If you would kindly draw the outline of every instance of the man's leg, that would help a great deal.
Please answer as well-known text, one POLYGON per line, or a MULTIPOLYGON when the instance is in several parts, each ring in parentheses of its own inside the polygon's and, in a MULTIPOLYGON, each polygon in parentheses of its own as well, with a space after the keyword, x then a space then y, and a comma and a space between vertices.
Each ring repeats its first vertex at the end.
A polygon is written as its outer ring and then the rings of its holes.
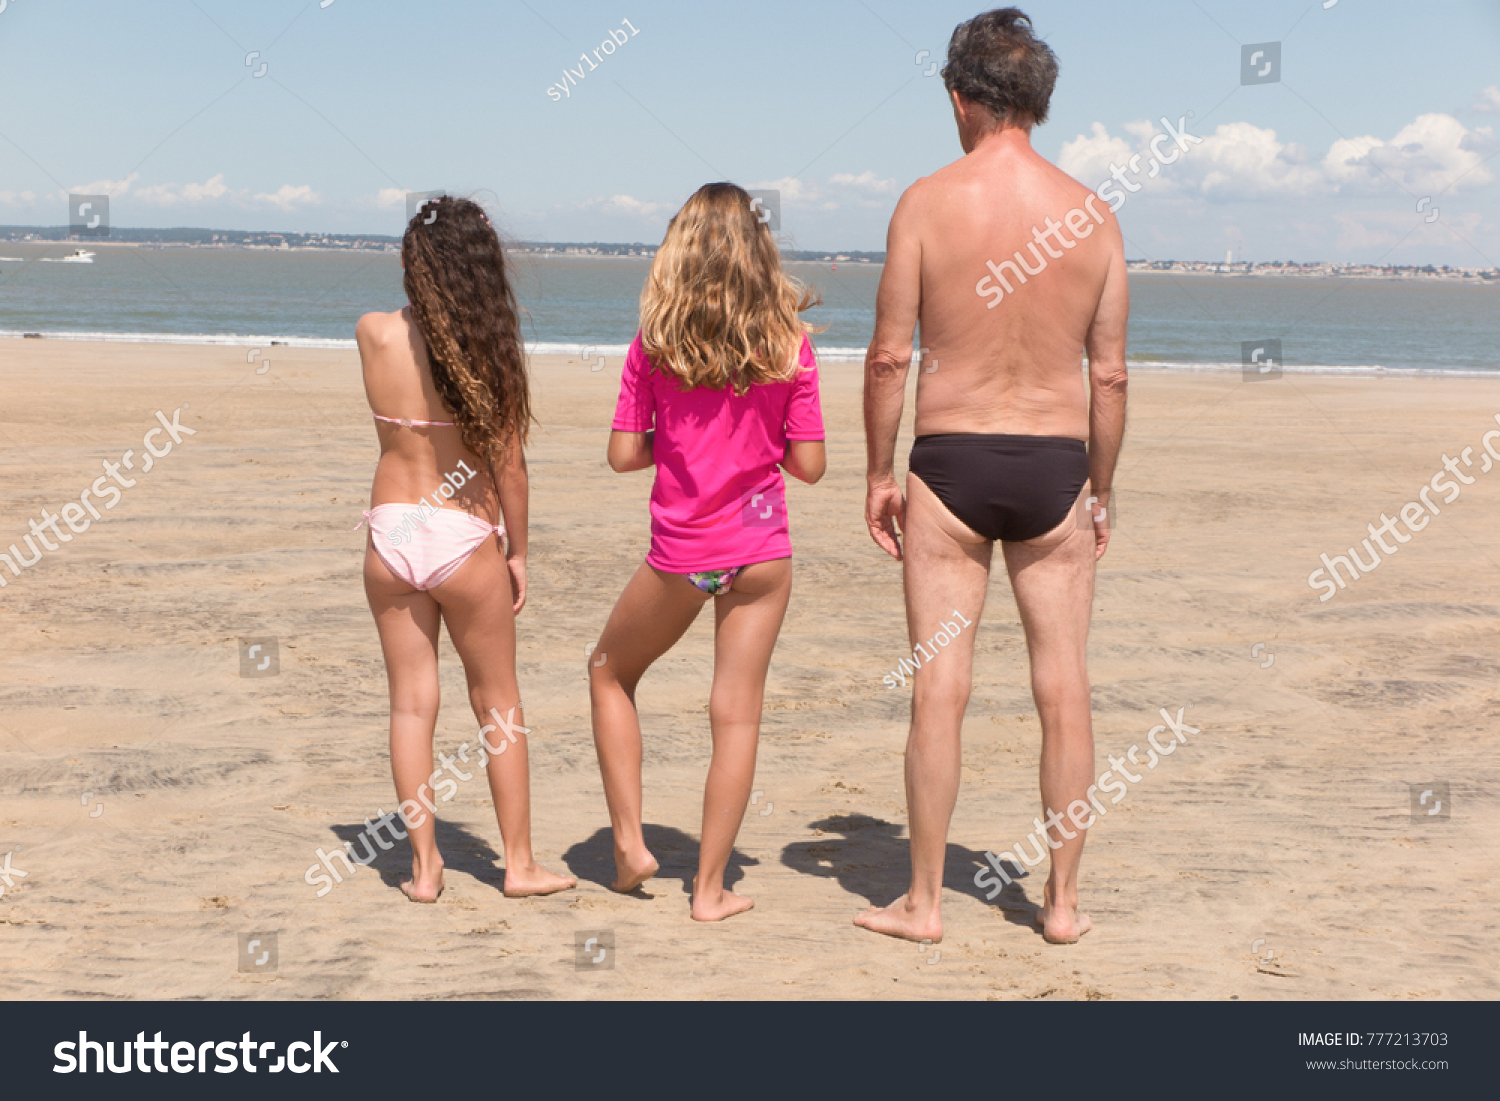
POLYGON ((961 758, 960 729, 970 690, 974 642, 987 590, 992 545, 957 519, 919 478, 909 474, 904 547, 904 583, 910 643, 919 654, 910 655, 910 664, 921 663, 914 676, 912 714, 905 768, 911 839, 912 878, 909 892, 884 909, 872 909, 856 918, 856 923, 874 931, 915 940, 942 940, 940 905, 948 829, 959 786, 961 758))
MULTIPOLYGON (((1028 645, 1033 696, 1040 718, 1043 736, 1040 771, 1044 835, 1052 849, 1051 872, 1045 888, 1044 903, 1037 916, 1047 941, 1072 944, 1092 926, 1089 917, 1077 912, 1077 876, 1086 835, 1066 816, 1073 801, 1087 802, 1087 791, 1094 778, 1094 753, 1086 650, 1095 575, 1095 539, 1092 525, 1080 525, 1078 504, 1055 530, 1025 543, 1003 543, 1003 552, 1028 645)), ((1090 492, 1086 483, 1079 499, 1090 492)))

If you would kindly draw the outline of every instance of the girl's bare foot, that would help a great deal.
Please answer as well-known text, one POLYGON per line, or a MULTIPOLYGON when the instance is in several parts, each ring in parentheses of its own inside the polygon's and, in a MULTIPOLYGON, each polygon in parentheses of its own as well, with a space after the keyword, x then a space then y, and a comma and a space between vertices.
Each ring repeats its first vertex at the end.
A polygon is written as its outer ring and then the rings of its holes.
POLYGON ((414 856, 412 878, 399 884, 400 890, 413 902, 428 904, 435 903, 444 890, 443 867, 441 860, 437 860, 423 872, 414 856))
POLYGON ((627 893, 634 890, 659 871, 659 864, 649 851, 642 850, 640 854, 631 856, 617 852, 615 857, 617 866, 617 878, 610 888, 616 892, 627 893))
POLYGON ((755 906, 753 900, 722 888, 716 893, 712 895, 699 891, 695 885, 691 913, 693 920, 704 922, 721 921, 729 917, 747 910, 755 906))
POLYGON ((576 887, 576 878, 552 873, 533 861, 529 866, 506 866, 503 894, 507 897, 512 898, 546 895, 576 887))
POLYGON ((872 907, 854 919, 855 925, 886 935, 920 942, 926 940, 936 943, 942 941, 943 931, 939 908, 935 905, 928 907, 918 907, 912 903, 909 895, 903 895, 886 908, 872 907))
POLYGON ((1035 921, 1041 927, 1044 938, 1049 943, 1063 945, 1075 943, 1092 928, 1091 920, 1087 915, 1077 911, 1076 907, 1052 906, 1043 905, 1035 913, 1035 921))

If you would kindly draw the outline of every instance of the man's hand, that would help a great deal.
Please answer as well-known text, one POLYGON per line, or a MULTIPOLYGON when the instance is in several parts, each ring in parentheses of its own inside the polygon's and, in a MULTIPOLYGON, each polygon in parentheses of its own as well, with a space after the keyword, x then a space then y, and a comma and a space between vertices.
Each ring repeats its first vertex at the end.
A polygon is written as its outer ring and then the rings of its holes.
POLYGON ((1111 507, 1111 490, 1095 491, 1095 496, 1090 498, 1094 503, 1091 517, 1094 529, 1096 562, 1103 557, 1109 541, 1113 519, 1109 511, 1111 507))
POLYGON ((906 502, 900 489, 893 480, 871 483, 868 488, 865 515, 870 534, 875 543, 898 561, 903 558, 900 540, 905 523, 906 502))
POLYGON ((507 557, 506 561, 514 596, 513 614, 519 615, 526 602, 527 592, 526 569, 526 560, 524 556, 507 557))

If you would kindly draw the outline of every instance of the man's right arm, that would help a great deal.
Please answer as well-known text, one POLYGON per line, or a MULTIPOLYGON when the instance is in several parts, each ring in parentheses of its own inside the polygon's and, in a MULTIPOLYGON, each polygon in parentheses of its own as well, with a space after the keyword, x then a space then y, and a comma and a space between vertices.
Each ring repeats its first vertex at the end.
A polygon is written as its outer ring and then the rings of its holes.
POLYGON ((864 411, 867 448, 867 524, 874 542, 894 557, 901 558, 898 525, 904 525, 905 501, 894 475, 894 458, 921 299, 921 246, 913 221, 911 188, 898 204, 889 226, 886 258, 877 294, 875 332, 865 361, 864 411))
POLYGON ((1086 339, 1089 368, 1090 408, 1089 474, 1092 494, 1098 498, 1099 508, 1094 510, 1096 536, 1096 560, 1104 554, 1112 524, 1112 482, 1125 428, 1127 384, 1126 354, 1129 305, 1128 275, 1118 225, 1111 216, 1107 228, 1113 231, 1113 248, 1104 288, 1086 339))

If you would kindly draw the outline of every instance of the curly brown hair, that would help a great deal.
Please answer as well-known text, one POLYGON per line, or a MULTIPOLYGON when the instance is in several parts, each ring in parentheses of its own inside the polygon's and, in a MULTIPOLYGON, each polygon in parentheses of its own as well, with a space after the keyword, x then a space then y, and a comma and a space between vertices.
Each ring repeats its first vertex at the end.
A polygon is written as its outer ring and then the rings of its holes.
POLYGON ((408 225, 402 243, 404 286, 414 319, 426 343, 434 384, 445 404, 452 410, 464 444, 486 462, 502 458, 511 442, 525 443, 533 417, 516 301, 508 277, 503 246, 481 207, 469 199, 444 196, 425 202, 408 225))

